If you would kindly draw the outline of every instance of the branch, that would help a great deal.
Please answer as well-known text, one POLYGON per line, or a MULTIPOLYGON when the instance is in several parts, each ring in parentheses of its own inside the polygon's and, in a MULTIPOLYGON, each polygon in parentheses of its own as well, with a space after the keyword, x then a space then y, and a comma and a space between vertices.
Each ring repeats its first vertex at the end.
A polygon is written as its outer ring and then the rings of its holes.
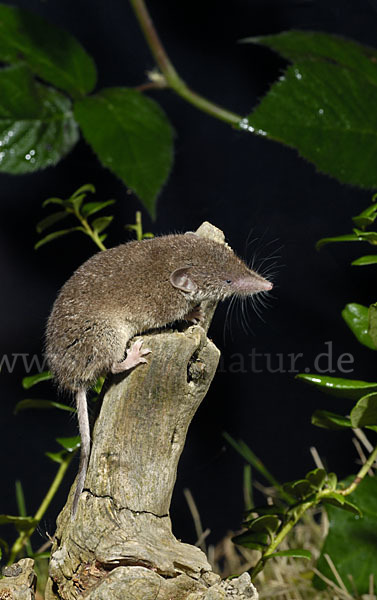
POLYGON ((210 115, 234 126, 240 126, 242 117, 206 99, 189 88, 179 75, 170 60, 162 44, 145 4, 144 0, 130 0, 131 5, 138 20, 147 43, 169 87, 188 102, 210 115))

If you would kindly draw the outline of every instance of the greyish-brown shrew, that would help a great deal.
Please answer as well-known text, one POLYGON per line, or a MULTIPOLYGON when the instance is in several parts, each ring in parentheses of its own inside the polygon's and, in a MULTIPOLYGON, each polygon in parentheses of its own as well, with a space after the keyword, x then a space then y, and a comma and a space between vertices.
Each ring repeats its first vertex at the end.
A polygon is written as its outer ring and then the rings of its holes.
POLYGON ((48 321, 46 339, 46 354, 50 368, 59 386, 75 395, 81 439, 81 456, 76 488, 72 509, 72 518, 76 514, 78 502, 84 486, 90 451, 90 434, 86 393, 99 376, 110 372, 119 373, 145 362, 150 351, 142 346, 142 341, 135 342, 124 357, 128 342, 137 334, 181 320, 193 320, 200 317, 200 303, 205 300, 219 301, 234 295, 243 297, 270 290, 273 285, 251 269, 226 245, 189 233, 163 236, 147 240, 130 242, 96 254, 79 267, 62 288, 55 302, 48 321))

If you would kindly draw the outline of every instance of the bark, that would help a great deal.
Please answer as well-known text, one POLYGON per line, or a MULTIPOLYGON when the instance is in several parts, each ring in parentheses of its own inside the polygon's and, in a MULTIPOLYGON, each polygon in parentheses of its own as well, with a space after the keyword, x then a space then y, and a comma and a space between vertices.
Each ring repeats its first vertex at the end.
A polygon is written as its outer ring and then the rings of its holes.
MULTIPOLYGON (((144 346, 152 350, 148 364, 139 366, 128 374, 114 376, 104 396, 101 410, 94 427, 92 451, 84 491, 81 496, 75 521, 71 521, 70 510, 75 486, 73 486, 66 505, 58 518, 46 595, 47 600, 75 600, 80 597, 95 600, 142 600, 195 599, 218 600, 230 597, 219 577, 212 573, 204 553, 196 547, 176 540, 172 533, 169 510, 178 464, 190 422, 208 390, 218 364, 219 351, 207 337, 206 332, 215 307, 206 306, 203 326, 192 326, 182 330, 166 330, 143 336, 144 346)), ((221 240, 222 232, 205 223, 197 233, 216 237, 221 240)), ((244 578, 241 598, 255 598, 253 587, 244 578)), ((232 596, 236 588, 232 581, 232 596)))

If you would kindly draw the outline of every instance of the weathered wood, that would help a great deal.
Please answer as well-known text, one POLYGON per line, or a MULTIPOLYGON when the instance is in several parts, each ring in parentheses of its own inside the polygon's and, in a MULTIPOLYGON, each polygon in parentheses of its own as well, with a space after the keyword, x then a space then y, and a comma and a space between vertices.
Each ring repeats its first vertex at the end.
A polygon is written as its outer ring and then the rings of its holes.
POLYGON ((2 572, 4 578, 0 580, 0 600, 34 600, 35 596, 36 582, 36 575, 33 569, 34 565, 34 560, 25 557, 12 565, 3 567, 2 572))
MULTIPOLYGON (((84 491, 80 498, 76 519, 71 521, 70 510, 75 486, 73 486, 66 505, 58 518, 57 528, 50 566, 50 577, 46 591, 46 600, 74 600, 85 597, 94 600, 132 599, 217 600, 228 597, 223 588, 219 589, 219 577, 213 574, 204 553, 196 547, 178 541, 172 534, 169 510, 179 458, 183 449, 188 427, 214 376, 219 358, 219 351, 207 337, 205 332, 216 306, 206 306, 203 326, 192 326, 182 330, 166 330, 143 336, 144 346, 152 350, 148 363, 139 366, 127 375, 121 374, 113 378, 103 398, 102 406, 93 431, 93 445, 84 491)), ((221 242, 222 232, 205 223, 197 233, 214 236, 221 242)))

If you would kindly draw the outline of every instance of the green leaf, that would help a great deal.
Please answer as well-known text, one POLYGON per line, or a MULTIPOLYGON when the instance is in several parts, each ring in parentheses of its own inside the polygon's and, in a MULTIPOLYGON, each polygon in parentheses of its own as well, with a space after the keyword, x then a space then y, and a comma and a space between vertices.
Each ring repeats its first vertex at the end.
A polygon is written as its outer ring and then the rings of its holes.
POLYGON ((0 517, 0 525, 10 524, 14 525, 19 532, 26 531, 35 526, 39 523, 34 518, 30 516, 26 517, 6 515, 2 514, 0 517))
POLYGON ((297 374, 296 378, 319 388, 323 391, 332 395, 339 397, 355 400, 373 391, 377 390, 377 383, 373 382, 367 382, 359 380, 353 380, 345 378, 340 378, 325 376, 314 374, 297 374))
POLYGON ((361 266, 375 264, 377 263, 377 254, 373 255, 366 255, 359 258, 351 262, 351 265, 356 266, 361 266))
POLYGON ((313 493, 313 488, 310 483, 307 479, 296 480, 291 482, 287 482, 283 484, 283 489, 289 494, 295 498, 299 500, 306 498, 313 493))
POLYGON ((322 502, 326 504, 330 504, 340 509, 345 510, 354 514, 358 516, 358 517, 362 516, 361 510, 354 504, 347 500, 345 496, 336 492, 332 492, 321 499, 322 502))
POLYGON ((369 320, 368 307, 355 303, 351 303, 346 305, 341 314, 344 320, 359 342, 371 349, 376 350, 376 346, 373 342, 368 330, 368 318, 369 320))
POLYGON ((58 402, 40 399, 24 399, 17 403, 14 410, 14 414, 18 414, 20 412, 24 410, 33 409, 43 409, 43 410, 56 408, 60 410, 71 412, 75 412, 75 409, 72 407, 58 402))
POLYGON ((359 236, 360 239, 369 243, 372 245, 377 245, 377 232, 372 231, 368 231, 368 232, 355 228, 353 229, 354 233, 359 236))
POLYGON ((154 216, 156 198, 170 171, 173 157, 173 132, 170 124, 162 110, 155 102, 132 89, 124 88, 110 88, 76 102, 74 112, 86 139, 97 154, 101 162, 123 180, 125 184, 137 194, 152 216, 154 216))
POLYGON ((323 60, 363 73, 366 78, 375 83, 377 77, 375 64, 377 57, 377 52, 374 48, 368 47, 342 37, 319 32, 292 30, 280 34, 254 37, 247 38, 241 41, 264 45, 272 49, 280 54, 285 58, 293 62, 304 59, 314 61, 323 60))
POLYGON ((74 227, 63 230, 56 231, 49 234, 40 240, 35 244, 34 249, 37 249, 46 244, 58 238, 68 234, 75 231, 83 231, 83 227, 77 226, 79 227, 74 227))
POLYGON ((50 214, 42 220, 37 223, 36 228, 37 233, 41 233, 47 228, 64 219, 68 216, 69 216, 67 212, 65 211, 58 211, 58 212, 50 214))
POLYGON ((335 177, 342 182, 365 187, 377 187, 377 172, 375 168, 375 159, 377 152, 377 112, 374 107, 377 103, 377 72, 376 51, 347 40, 326 34, 290 31, 282 34, 252 40, 277 50, 295 62, 273 86, 254 112, 240 123, 241 128, 263 135, 297 149, 300 155, 314 163, 319 170, 335 177))
POLYGON ((79 212, 82 204, 85 198, 86 198, 86 194, 84 193, 79 195, 75 195, 66 200, 65 201, 64 203, 67 208, 73 208, 77 212, 79 212))
POLYGON ((54 197, 53 197, 46 199, 42 204, 42 206, 43 208, 50 204, 64 205, 64 200, 60 198, 54 197))
POLYGON ((276 557, 280 557, 301 558, 305 558, 309 560, 313 559, 312 558, 312 555, 310 551, 303 549, 291 549, 287 550, 284 550, 275 552, 272 554, 267 556, 268 559, 276 557))
POLYGON ((100 233, 106 229, 110 224, 112 221, 114 217, 112 216, 106 216, 95 219, 91 224, 92 227, 95 232, 100 233))
POLYGON ((109 201, 99 202, 89 202, 85 204, 82 208, 81 212, 84 217, 86 218, 91 215, 101 210, 106 207, 115 203, 115 200, 107 200, 109 201))
POLYGON ((72 35, 42 18, 19 8, 0 4, 0 61, 7 63, 14 63, 25 62, 34 73, 46 81, 67 92, 74 97, 83 95, 92 91, 96 82, 96 69, 92 59, 72 35))
MULTIPOLYGON (((329 517, 329 532, 324 544, 317 566, 322 574, 334 581, 336 581, 325 558, 325 554, 330 555, 342 580, 352 595, 356 588, 360 596, 369 593, 369 578, 372 573, 376 581, 377 575, 377 539, 375 533, 377 529, 377 479, 373 477, 366 477, 352 494, 347 497, 360 507, 363 517, 361 518, 356 515, 350 514, 327 505, 326 510, 329 517), (348 574, 352 574, 353 584, 349 579, 348 574)), ((326 585, 316 576, 313 582, 317 588, 323 589, 326 585)), ((348 484, 353 481, 354 477, 350 477, 347 482, 348 484)))
POLYGON ((374 200, 374 203, 368 207, 358 215, 352 218, 355 225, 362 228, 366 227, 370 225, 374 222, 377 217, 377 205, 374 200))
POLYGON ((311 419, 311 423, 316 426, 319 427, 332 430, 339 430, 348 428, 352 427, 352 425, 349 418, 341 415, 324 410, 316 410, 313 414, 311 419))
POLYGON ((280 521, 276 515, 264 515, 255 518, 250 521, 248 521, 247 526, 248 530, 254 532, 262 532, 266 533, 270 535, 274 533, 279 527, 280 521))
POLYGON ((261 532, 250 532, 248 531, 232 538, 232 541, 236 544, 241 545, 247 548, 258 550, 262 552, 267 548, 268 544, 268 534, 261 532))
POLYGON ((64 449, 65 450, 69 452, 73 452, 77 450, 80 446, 80 436, 72 436, 74 437, 69 437, 57 438, 56 440, 64 449))
POLYGON ((71 100, 54 89, 35 82, 25 66, 0 69, 0 171, 5 173, 18 174, 28 173, 54 165, 73 148, 78 139, 78 130, 76 122, 73 118, 71 100))
POLYGON ((332 237, 323 238, 319 240, 316 244, 316 249, 318 250, 328 243, 341 242, 347 242, 351 241, 354 242, 358 241, 362 241, 361 237, 355 234, 346 234, 344 235, 343 235, 332 237))
POLYGON ((49 458, 54 462, 61 464, 64 462, 67 455, 67 452, 64 450, 62 450, 58 452, 45 452, 45 455, 49 458))
POLYGON ((328 488, 334 490, 336 489, 338 483, 338 479, 336 474, 332 472, 331 472, 327 474, 327 482, 326 480, 327 486, 328 488))
POLYGON ((356 405, 352 410, 350 415, 351 423, 354 428, 366 426, 377 426, 377 393, 372 393, 365 396, 358 401, 356 405))
POLYGON ((100 376, 97 380, 95 384, 91 387, 92 390, 98 394, 100 394, 102 389, 103 383, 104 385, 105 378, 104 376, 100 376))
POLYGON ((84 194, 90 193, 94 194, 96 191, 96 189, 94 185, 90 183, 86 184, 84 184, 77 189, 71 196, 70 199, 74 199, 75 197, 79 196, 84 193, 86 193, 84 194))
POLYGON ((305 477, 316 490, 321 490, 324 485, 326 481, 327 477, 326 471, 321 468, 317 468, 307 473, 305 477))
POLYGON ((371 304, 368 310, 368 333, 375 347, 377 347, 377 303, 371 304))
POLYGON ((53 379, 53 377, 50 371, 46 371, 30 376, 28 376, 23 378, 22 383, 23 388, 25 389, 29 389, 35 385, 41 382, 53 379))

